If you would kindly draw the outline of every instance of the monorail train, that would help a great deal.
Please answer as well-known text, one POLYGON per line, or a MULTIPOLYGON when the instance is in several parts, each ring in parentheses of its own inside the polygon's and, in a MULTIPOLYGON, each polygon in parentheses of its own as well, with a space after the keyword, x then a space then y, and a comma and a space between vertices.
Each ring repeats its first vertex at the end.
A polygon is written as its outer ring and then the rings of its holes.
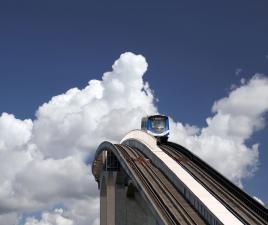
POLYGON ((167 141, 169 133, 169 120, 167 116, 161 115, 150 115, 152 116, 147 116, 142 118, 141 125, 141 129, 154 136, 157 138, 157 142, 159 143, 167 141))

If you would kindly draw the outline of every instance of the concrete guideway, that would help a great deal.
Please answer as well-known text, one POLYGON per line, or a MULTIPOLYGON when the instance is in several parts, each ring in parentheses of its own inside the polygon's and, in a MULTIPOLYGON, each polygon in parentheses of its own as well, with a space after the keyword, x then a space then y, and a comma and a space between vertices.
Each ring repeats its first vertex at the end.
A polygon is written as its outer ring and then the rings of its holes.
POLYGON ((153 200, 143 189, 142 185, 139 185, 139 179, 127 161, 116 146, 109 142, 103 142, 99 147, 96 153, 96 157, 92 167, 92 172, 99 184, 101 195, 100 199, 101 203, 100 214, 100 221, 101 225, 138 225, 142 224, 155 225, 162 225, 166 224, 161 214, 158 209, 154 204, 153 200), (112 152, 120 162, 120 170, 112 169, 107 168, 107 151, 112 152), (114 181, 108 184, 107 180, 110 180, 114 181), (108 205, 108 198, 111 201, 108 205), (113 187, 106 188, 110 186, 113 187))
POLYGON ((105 141, 98 149, 97 154, 101 159, 101 154, 106 154, 104 150, 110 150, 115 154, 122 164, 121 166, 128 176, 128 180, 125 184, 126 186, 125 195, 122 195, 122 190, 121 192, 120 199, 116 198, 120 184, 118 185, 116 181, 120 172, 121 171, 111 171, 105 172, 96 164, 100 164, 100 160, 95 161, 93 167, 93 173, 100 182, 101 198, 101 224, 127 224, 131 225, 136 224, 194 224, 205 224, 205 222, 176 189, 163 173, 146 160, 140 152, 124 145, 113 145, 105 141), (138 200, 138 205, 145 205, 147 212, 145 216, 139 217, 139 213, 143 214, 138 207, 131 207, 130 200, 133 197, 138 200), (124 215, 123 211, 129 212, 131 210, 136 213, 136 217, 132 217, 132 219, 130 214, 124 215), (124 203, 118 211, 117 209, 117 200, 124 203), (137 189, 132 197, 133 193, 131 184, 134 184, 134 189, 137 189), (138 197, 136 198, 136 193, 138 193, 138 197), (144 201, 141 201, 140 195, 144 201), (129 180, 132 183, 129 185, 129 180))
POLYGON ((119 145, 114 145, 108 142, 102 143, 97 150, 92 168, 93 173, 101 191, 101 225, 146 224, 150 225, 165 224, 231 224, 268 224, 266 216, 268 215, 266 207, 260 206, 253 200, 252 204, 246 204, 247 201, 251 202, 251 198, 241 191, 240 195, 234 196, 234 192, 229 193, 225 186, 234 185, 225 181, 220 174, 208 166, 212 171, 207 170, 204 162, 197 157, 189 156, 186 149, 181 151, 185 154, 180 153, 179 147, 175 144, 157 145, 154 137, 143 131, 137 130, 130 132, 124 137, 119 145))
POLYGON ((147 147, 147 148, 142 147, 141 145, 136 147, 143 150, 146 155, 152 154, 155 156, 151 156, 154 162, 160 161, 158 166, 164 170, 167 177, 169 177, 177 187, 181 190, 182 182, 190 191, 207 209, 211 214, 215 217, 223 224, 233 224, 231 225, 240 224, 244 224, 238 219, 223 205, 196 180, 182 167, 173 159, 168 155, 161 149, 157 145, 154 137, 149 135, 145 132, 138 130, 129 132, 122 140, 121 143, 127 143, 134 146, 137 141, 143 145, 147 147))
POLYGON ((205 222, 191 206, 176 189, 172 184, 159 169, 154 166, 150 161, 145 159, 143 155, 137 150, 127 146, 123 145, 117 145, 124 153, 129 162, 131 161, 131 168, 136 169, 136 173, 141 175, 137 178, 143 183, 144 191, 151 195, 156 206, 159 210, 163 216, 167 224, 205 224, 205 222))
POLYGON ((159 147, 165 152, 186 170, 201 184, 211 193, 229 210, 238 218, 245 224, 267 224, 268 213, 267 209, 256 201, 242 190, 227 179, 222 175, 207 164, 188 150, 177 144, 169 142, 162 144, 159 147))

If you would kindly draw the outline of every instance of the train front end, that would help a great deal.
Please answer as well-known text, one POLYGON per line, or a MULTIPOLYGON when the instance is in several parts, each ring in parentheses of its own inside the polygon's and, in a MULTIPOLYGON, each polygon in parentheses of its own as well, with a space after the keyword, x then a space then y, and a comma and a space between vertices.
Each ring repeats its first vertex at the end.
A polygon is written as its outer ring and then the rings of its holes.
POLYGON ((157 138, 157 142, 159 143, 167 141, 169 133, 169 120, 167 116, 161 115, 153 115, 151 116, 143 117, 141 126, 142 130, 144 130, 148 133, 152 135, 157 138))

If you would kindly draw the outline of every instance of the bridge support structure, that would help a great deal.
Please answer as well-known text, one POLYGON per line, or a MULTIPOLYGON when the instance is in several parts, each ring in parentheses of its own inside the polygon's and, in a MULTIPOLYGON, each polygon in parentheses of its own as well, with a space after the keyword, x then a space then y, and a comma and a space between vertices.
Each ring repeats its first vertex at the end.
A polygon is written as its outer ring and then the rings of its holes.
POLYGON ((123 138, 120 144, 113 144, 109 142, 104 142, 98 147, 92 167, 92 172, 99 185, 100 193, 100 203, 101 207, 100 220, 100 225, 136 225, 140 224, 153 225, 182 224, 209 224, 213 225, 234 224, 238 225, 245 224, 268 224, 268 210, 252 199, 248 195, 210 167, 203 161, 186 149, 171 142, 166 144, 157 145, 155 138, 142 131, 132 131, 123 138))
POLYGON ((151 225, 158 225, 156 220, 143 198, 138 191, 133 183, 123 171, 109 171, 105 170, 107 171, 102 171, 99 188, 100 186, 100 225, 138 225, 142 224, 151 225))

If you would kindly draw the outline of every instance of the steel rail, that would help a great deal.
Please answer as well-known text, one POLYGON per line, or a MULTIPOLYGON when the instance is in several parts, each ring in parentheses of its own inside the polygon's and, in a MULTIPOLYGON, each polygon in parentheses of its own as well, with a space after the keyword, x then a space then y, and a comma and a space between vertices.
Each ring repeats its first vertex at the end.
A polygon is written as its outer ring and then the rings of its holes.
POLYGON ((95 159, 93 163, 92 170, 93 174, 98 182, 100 182, 101 171, 106 168, 105 165, 106 159, 103 158, 102 153, 104 152, 111 151, 119 161, 121 166, 126 172, 128 176, 132 179, 135 186, 136 186, 137 190, 141 191, 141 196, 143 196, 148 204, 151 204, 152 208, 152 214, 156 217, 159 224, 166 225, 171 225, 180 224, 173 220, 173 215, 169 213, 168 209, 165 205, 164 199, 154 198, 152 197, 157 196, 157 193, 152 186, 147 180, 145 176, 140 172, 136 166, 135 159, 133 163, 133 155, 132 159, 127 152, 123 150, 118 145, 116 146, 109 142, 103 142, 98 148, 95 154, 95 159))
POLYGON ((194 209, 181 195, 175 188, 170 181, 166 178, 164 174, 150 162, 145 159, 143 154, 138 151, 138 150, 133 148, 129 146, 120 145, 119 149, 120 148, 124 149, 124 154, 129 154, 132 158, 132 166, 136 167, 137 173, 142 174, 143 179, 150 184, 153 190, 154 196, 156 200, 162 202, 161 207, 163 207, 164 211, 169 214, 168 218, 172 221, 172 224, 205 224, 204 220, 200 216, 194 209))
POLYGON ((195 167, 190 161, 190 160, 185 158, 181 153, 177 152, 175 153, 173 149, 170 149, 166 147, 162 149, 176 161, 188 172, 200 183, 217 199, 227 208, 234 214, 245 224, 251 224, 248 222, 246 222, 250 220, 249 219, 245 219, 243 218, 247 215, 241 215, 240 209, 241 207, 237 208, 240 210, 233 210, 233 207, 230 205, 235 203, 233 198, 227 194, 227 196, 225 196, 221 193, 223 192, 222 188, 221 188, 215 184, 215 181, 211 177, 206 175, 203 171, 198 168, 195 167))
POLYGON ((130 155, 122 146, 116 145, 116 146, 120 151, 129 164, 133 171, 138 177, 144 186, 144 187, 150 195, 156 205, 157 205, 159 211, 160 210, 162 213, 162 217, 163 215, 166 221, 164 222, 169 225, 175 225, 177 224, 173 215, 171 214, 170 213, 167 207, 165 207, 164 201, 160 198, 158 197, 158 193, 154 190, 152 186, 148 180, 137 167, 133 159, 130 155))
POLYGON ((226 178, 221 178, 222 176, 213 169, 206 164, 200 159, 190 152, 185 152, 189 150, 187 150, 181 151, 181 146, 172 143, 169 143, 158 146, 177 162, 193 176, 197 180, 209 191, 227 208, 235 215, 245 224, 268 224, 266 219, 260 215, 247 204, 241 199, 241 195, 237 196, 233 189, 237 189, 241 190, 229 181, 227 187, 225 182, 221 182, 227 180, 226 178), (207 166, 199 166, 204 164, 207 166))
MULTIPOLYGON (((156 182, 160 190, 165 193, 167 197, 172 204, 172 207, 174 207, 177 209, 172 213, 176 214, 175 213, 179 212, 182 217, 187 221, 187 224, 205 224, 204 220, 202 219, 190 205, 179 192, 172 184, 162 172, 149 161, 143 161, 142 165, 146 171, 148 176, 152 177, 156 182)), ((136 157, 141 158, 141 157, 145 157, 142 153, 137 150, 135 150, 136 157)), ((129 151, 133 151, 132 147, 126 145, 126 147, 129 151)))

